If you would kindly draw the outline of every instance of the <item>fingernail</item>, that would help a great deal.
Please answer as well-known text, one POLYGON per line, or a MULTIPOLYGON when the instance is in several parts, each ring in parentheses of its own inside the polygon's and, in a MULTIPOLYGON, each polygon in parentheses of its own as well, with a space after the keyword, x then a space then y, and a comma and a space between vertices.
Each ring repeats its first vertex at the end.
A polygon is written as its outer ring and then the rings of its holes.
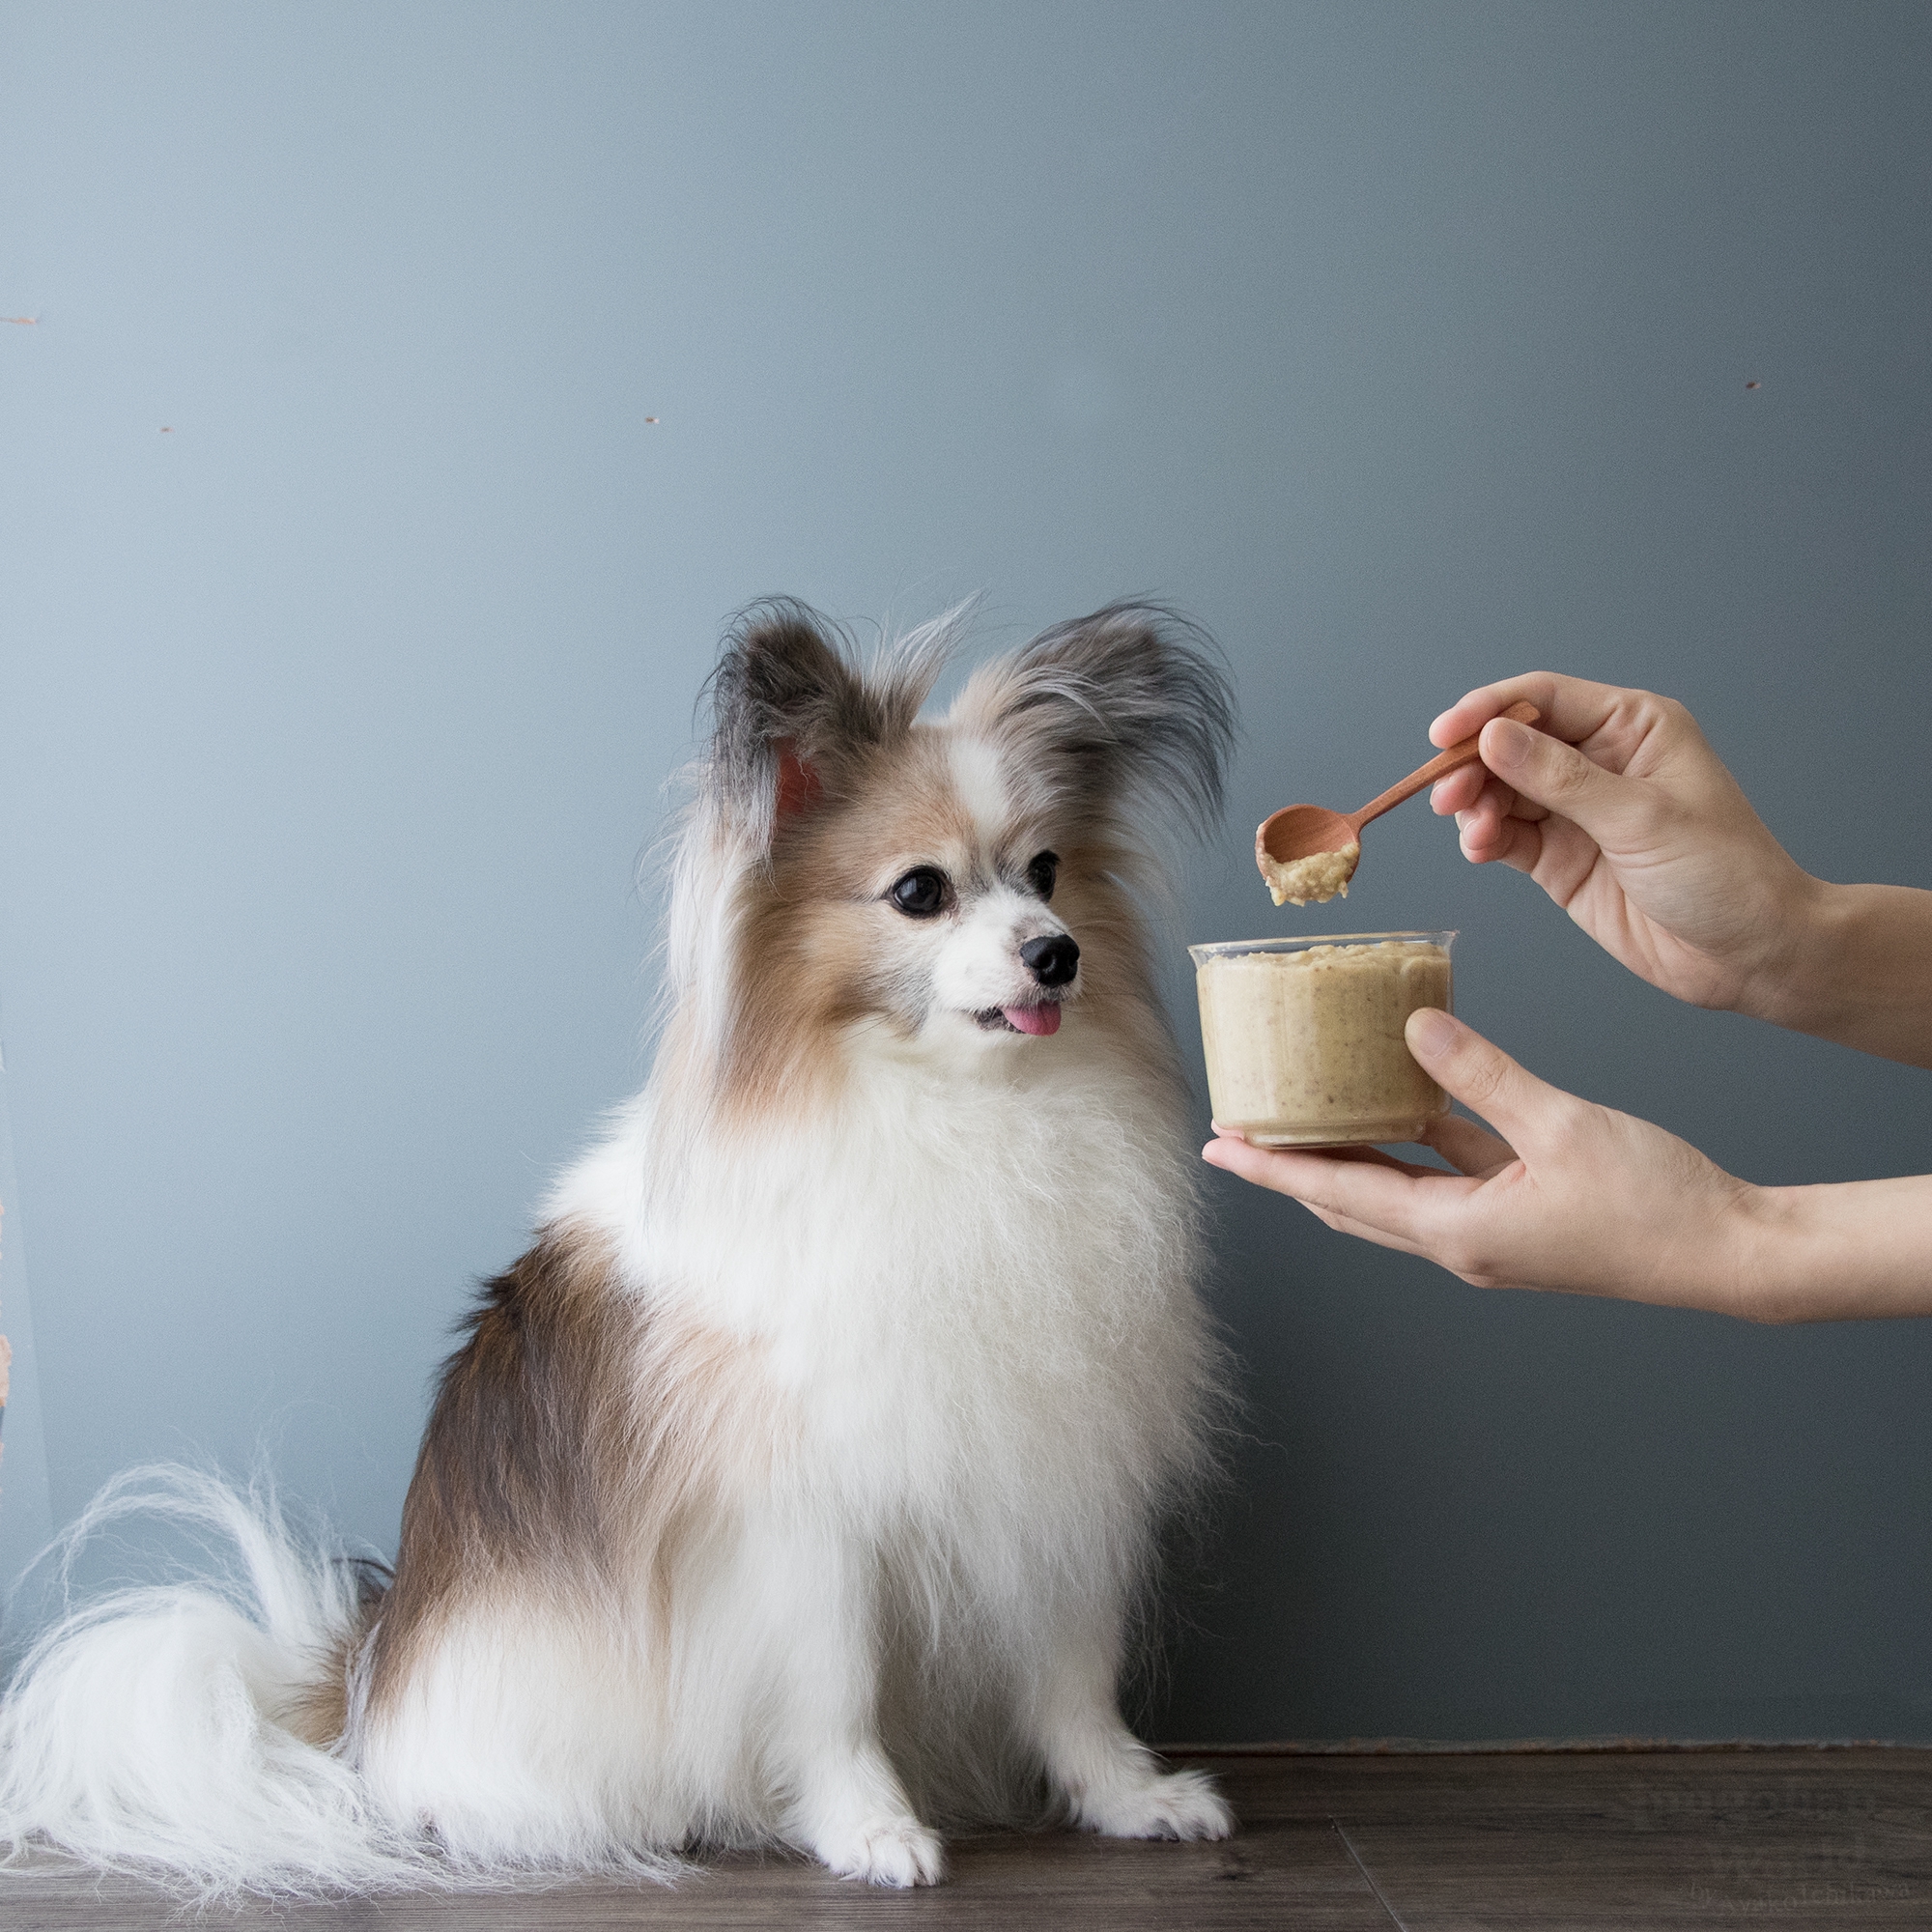
POLYGON ((1498 718, 1484 729, 1482 750, 1484 760, 1492 770, 1501 767, 1515 768, 1526 762, 1531 753, 1533 735, 1528 728, 1513 720, 1498 718))
POLYGON ((1420 1009, 1410 1014, 1406 1025, 1406 1036, 1412 1054, 1421 1059, 1438 1058, 1447 1053, 1457 1037, 1458 1024, 1448 1012, 1435 1009, 1420 1009))

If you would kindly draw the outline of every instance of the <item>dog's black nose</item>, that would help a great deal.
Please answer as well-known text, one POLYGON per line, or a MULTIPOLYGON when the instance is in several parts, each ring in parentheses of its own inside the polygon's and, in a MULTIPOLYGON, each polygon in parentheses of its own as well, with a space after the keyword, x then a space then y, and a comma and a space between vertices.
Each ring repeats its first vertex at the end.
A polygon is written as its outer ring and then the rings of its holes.
POLYGON ((1038 982, 1044 986, 1055 987, 1069 983, 1076 975, 1080 948, 1069 936, 1056 935, 1030 940, 1020 947, 1020 957, 1038 982))

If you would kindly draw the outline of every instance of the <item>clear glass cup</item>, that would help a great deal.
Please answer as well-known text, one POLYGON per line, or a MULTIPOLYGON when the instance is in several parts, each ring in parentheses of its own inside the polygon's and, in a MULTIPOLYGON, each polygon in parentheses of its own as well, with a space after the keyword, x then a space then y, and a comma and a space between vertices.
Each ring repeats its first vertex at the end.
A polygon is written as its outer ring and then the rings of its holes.
POLYGON ((1448 1097, 1408 1053, 1403 1029, 1408 1013, 1427 1006, 1453 1010, 1450 952, 1456 933, 1441 931, 1280 938, 1191 946, 1214 1121, 1268 1147, 1312 1147, 1413 1141, 1449 1107, 1448 1097))

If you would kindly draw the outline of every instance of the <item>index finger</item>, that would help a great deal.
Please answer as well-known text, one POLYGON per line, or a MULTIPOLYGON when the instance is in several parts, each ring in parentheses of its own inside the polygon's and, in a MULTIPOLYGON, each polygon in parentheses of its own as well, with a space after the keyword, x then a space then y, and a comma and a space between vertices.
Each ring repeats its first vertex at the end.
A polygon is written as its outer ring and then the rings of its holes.
POLYGON ((1607 725, 1620 701, 1634 695, 1621 688, 1539 670, 1504 679, 1469 692, 1433 722, 1428 734, 1432 743, 1443 748, 1477 734, 1488 722, 1520 699, 1534 704, 1543 715, 1535 727, 1572 744, 1580 744, 1607 725))

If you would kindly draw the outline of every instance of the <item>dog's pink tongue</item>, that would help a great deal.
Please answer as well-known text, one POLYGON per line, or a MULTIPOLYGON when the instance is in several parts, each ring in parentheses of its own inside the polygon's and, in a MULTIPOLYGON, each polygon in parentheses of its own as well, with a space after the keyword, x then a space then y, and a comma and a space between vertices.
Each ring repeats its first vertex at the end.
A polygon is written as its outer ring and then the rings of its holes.
POLYGON ((1058 1031, 1061 1021, 1061 1009, 1057 1003, 1029 1007, 1010 1006, 1001 1009, 1005 1017, 1012 1027, 1024 1034, 1040 1037, 1051 1036, 1058 1031))

